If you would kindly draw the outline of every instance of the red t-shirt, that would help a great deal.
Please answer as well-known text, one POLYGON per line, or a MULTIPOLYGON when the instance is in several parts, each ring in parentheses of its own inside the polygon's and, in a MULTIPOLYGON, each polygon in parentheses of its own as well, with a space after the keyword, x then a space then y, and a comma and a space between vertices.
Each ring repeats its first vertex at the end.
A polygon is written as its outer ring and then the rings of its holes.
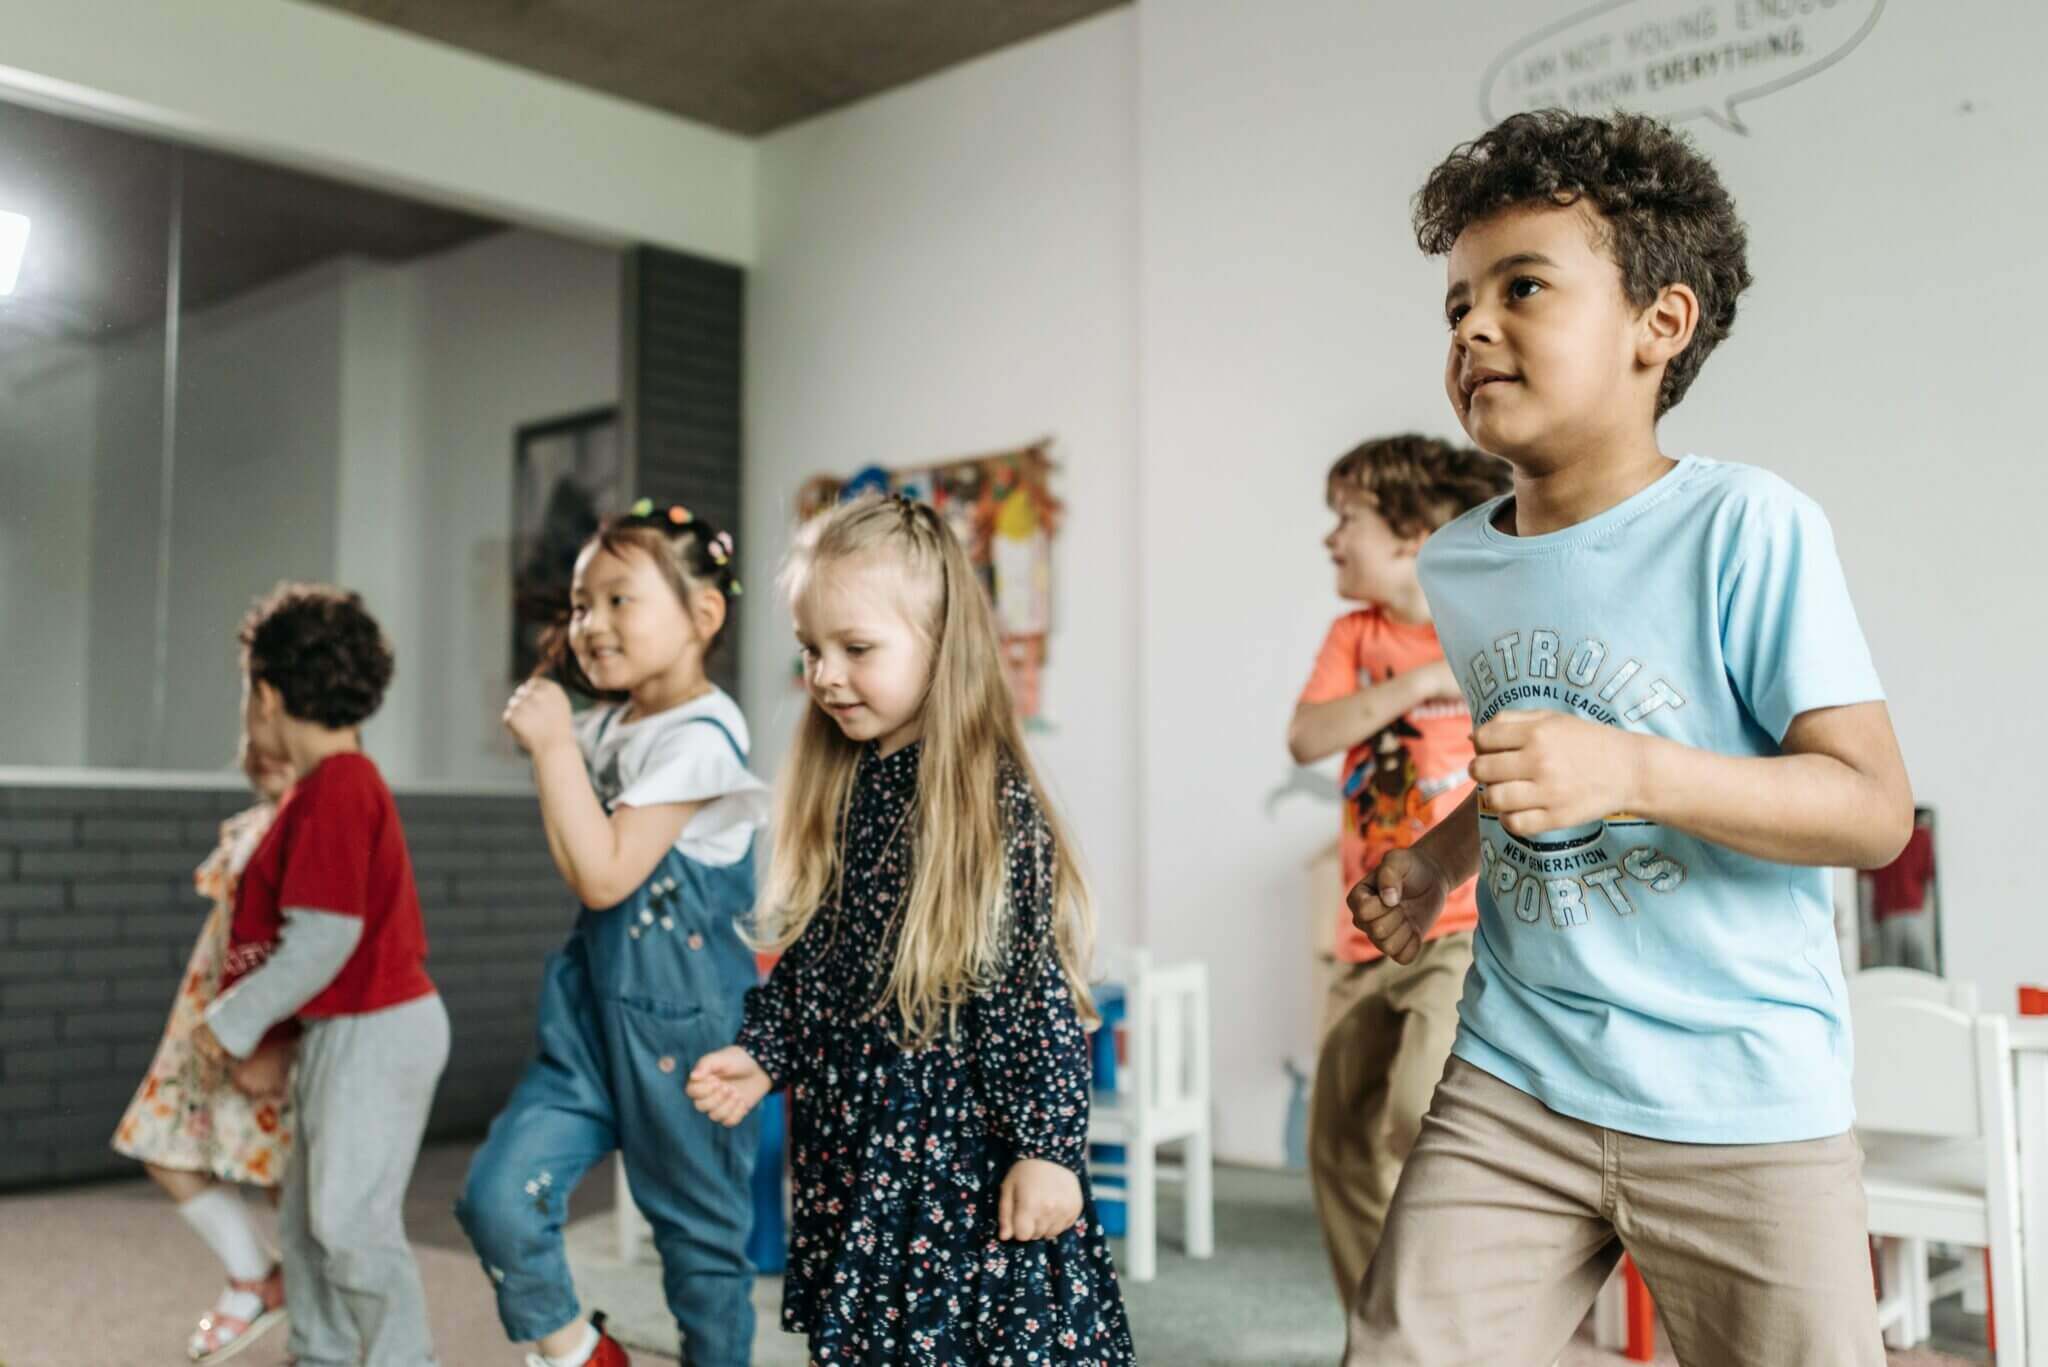
MULTIPOLYGON (((1343 765, 1344 812, 1339 841, 1344 883, 1333 899, 1339 922, 1335 951, 1338 960, 1356 963, 1380 958, 1380 951, 1353 925, 1344 895, 1392 849, 1409 846, 1456 809, 1472 789, 1468 771, 1473 758, 1470 714, 1462 699, 1427 702, 1348 751, 1343 765)), ((1349 613, 1332 624, 1299 702, 1324 703, 1362 690, 1361 674, 1373 685, 1444 657, 1432 624, 1399 622, 1376 607, 1349 613)), ((1472 929, 1477 925, 1476 879, 1452 890, 1429 938, 1472 929)))
POLYGON ((373 762, 361 753, 331 755, 290 790, 244 872, 237 893, 222 990, 261 965, 278 939, 286 907, 359 917, 364 921, 363 936, 335 979, 298 1012, 300 1019, 364 1014, 414 1000, 436 990, 424 967, 427 945, 413 874, 395 803, 373 762))

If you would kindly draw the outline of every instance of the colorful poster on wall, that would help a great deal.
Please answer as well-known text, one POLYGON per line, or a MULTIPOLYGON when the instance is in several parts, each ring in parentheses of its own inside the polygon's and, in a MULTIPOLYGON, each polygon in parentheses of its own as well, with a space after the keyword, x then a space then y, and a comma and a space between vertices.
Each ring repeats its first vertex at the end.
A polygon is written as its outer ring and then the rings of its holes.
POLYGON ((933 506, 959 538, 994 607, 1010 685, 1021 716, 1032 726, 1044 726, 1042 680, 1052 622, 1052 546, 1063 507, 1050 493, 1048 439, 1020 449, 893 470, 870 466, 848 477, 816 476, 805 485, 798 497, 798 521, 806 520, 834 503, 870 492, 888 492, 933 506))

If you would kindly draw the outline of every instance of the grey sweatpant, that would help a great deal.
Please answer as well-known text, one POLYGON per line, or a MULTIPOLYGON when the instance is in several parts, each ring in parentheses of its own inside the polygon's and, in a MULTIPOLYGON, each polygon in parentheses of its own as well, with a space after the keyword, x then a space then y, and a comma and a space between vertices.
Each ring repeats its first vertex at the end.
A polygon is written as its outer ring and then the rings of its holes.
POLYGON ((308 1022, 300 1046, 294 1089, 299 1129, 286 1177, 278 1222, 290 1328, 289 1348, 300 1367, 427 1367, 435 1363, 421 1279, 403 1228, 402 1207, 436 1086, 449 1054, 449 1019, 437 994, 376 1012, 308 1022))

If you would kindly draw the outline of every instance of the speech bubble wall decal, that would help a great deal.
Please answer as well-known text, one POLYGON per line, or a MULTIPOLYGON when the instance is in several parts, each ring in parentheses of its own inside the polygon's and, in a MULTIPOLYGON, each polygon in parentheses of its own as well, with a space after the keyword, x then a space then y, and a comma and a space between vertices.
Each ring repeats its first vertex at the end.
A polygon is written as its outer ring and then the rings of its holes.
POLYGON ((1555 106, 1590 114, 1622 109, 1672 121, 1702 117, 1738 133, 1747 133, 1736 107, 1808 78, 1843 59, 1872 31, 1886 0, 1606 0, 1509 47, 1488 69, 1481 88, 1481 110, 1489 127, 1511 113, 1555 106))

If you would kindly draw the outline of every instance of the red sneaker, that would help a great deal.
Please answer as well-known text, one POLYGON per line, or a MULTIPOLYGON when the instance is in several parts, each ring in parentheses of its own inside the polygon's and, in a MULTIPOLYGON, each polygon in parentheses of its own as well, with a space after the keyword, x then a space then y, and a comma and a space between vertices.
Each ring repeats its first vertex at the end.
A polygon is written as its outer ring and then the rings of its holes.
POLYGON ((605 1330, 606 1316, 602 1311, 592 1313, 591 1324, 600 1337, 598 1343, 587 1361, 586 1367, 630 1367, 630 1358, 624 1348, 605 1330))

